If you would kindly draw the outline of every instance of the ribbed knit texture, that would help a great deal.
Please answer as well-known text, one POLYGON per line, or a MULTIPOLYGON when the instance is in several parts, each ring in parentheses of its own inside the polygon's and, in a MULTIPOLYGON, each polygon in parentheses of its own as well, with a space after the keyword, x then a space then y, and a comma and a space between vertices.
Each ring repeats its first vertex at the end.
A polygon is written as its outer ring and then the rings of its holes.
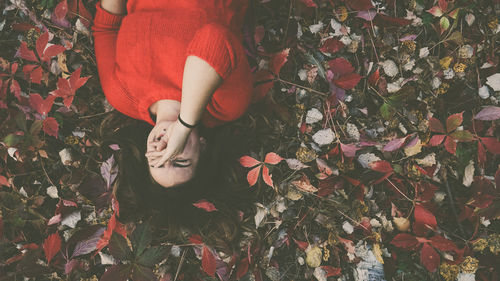
POLYGON ((241 27, 247 7, 247 0, 184 0, 180 1, 128 0, 127 5, 128 15, 115 15, 102 9, 100 2, 96 3, 96 14, 92 28, 98 70, 101 84, 108 102, 117 110, 133 118, 143 120, 155 126, 148 109, 155 102, 162 99, 182 100, 182 77, 186 59, 190 54, 207 61, 224 80, 212 96, 202 117, 202 122, 210 128, 238 118, 245 112, 251 100, 252 88, 252 76, 242 43, 241 27))

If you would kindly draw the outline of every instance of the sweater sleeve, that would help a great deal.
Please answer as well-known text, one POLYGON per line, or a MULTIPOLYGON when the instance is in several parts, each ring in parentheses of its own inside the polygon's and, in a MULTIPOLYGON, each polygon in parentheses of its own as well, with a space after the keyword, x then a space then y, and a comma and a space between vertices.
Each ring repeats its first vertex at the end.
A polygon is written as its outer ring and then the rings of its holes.
POLYGON ((101 1, 96 2, 96 13, 93 24, 91 28, 94 39, 94 46, 100 83, 107 100, 114 108, 124 114, 137 119, 139 118, 136 105, 125 90, 120 82, 117 78, 115 72, 116 60, 115 56, 117 35, 121 25, 122 20, 126 15, 113 14, 105 10, 101 6, 101 1))
POLYGON ((232 70, 236 68, 237 60, 236 51, 234 47, 234 43, 237 37, 226 27, 217 23, 207 23, 197 30, 194 36, 188 45, 186 56, 193 55, 202 59, 212 66, 221 77, 224 80, 230 75, 232 70))

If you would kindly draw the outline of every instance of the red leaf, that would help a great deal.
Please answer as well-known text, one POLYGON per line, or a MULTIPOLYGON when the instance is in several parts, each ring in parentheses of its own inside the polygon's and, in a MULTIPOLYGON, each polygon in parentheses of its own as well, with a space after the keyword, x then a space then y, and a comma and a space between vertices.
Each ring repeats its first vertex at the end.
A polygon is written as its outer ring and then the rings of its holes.
POLYGON ((446 128, 448 133, 456 129, 463 121, 463 110, 462 112, 450 115, 447 119, 446 122, 446 128))
POLYGON ((445 135, 434 135, 434 137, 433 135, 429 141, 429 145, 434 146, 436 146, 442 143, 443 139, 447 136, 445 135))
POLYGON ((43 244, 44 253, 48 263, 50 263, 51 259, 55 256, 60 249, 61 247, 61 239, 57 231, 46 238, 43 244))
POLYGON ((309 243, 304 241, 296 240, 294 237, 293 239, 294 241, 301 250, 305 251, 305 250, 309 245, 309 243))
POLYGON ((217 211, 217 209, 214 205, 214 204, 204 199, 202 199, 192 204, 195 206, 195 207, 203 209, 208 212, 217 211))
POLYGON ((342 49, 345 45, 339 40, 338 39, 328 38, 319 49, 321 51, 325 53, 330 53, 332 54, 337 52, 342 49))
POLYGON ((429 211, 421 205, 416 203, 415 208, 414 214, 415 218, 415 221, 418 222, 426 224, 430 226, 434 227, 438 224, 437 223, 435 216, 429 211))
POLYGON ((283 160, 284 159, 277 154, 273 152, 270 152, 266 154, 264 162, 269 164, 273 164, 273 165, 277 164, 283 160))
POLYGON ((66 16, 68 9, 68 5, 66 0, 63 0, 57 5, 54 11, 54 13, 57 19, 60 20, 64 19, 66 16))
POLYGON ((496 138, 488 137, 480 137, 481 141, 491 153, 496 154, 500 154, 500 143, 496 138))
POLYGON ((441 122, 437 119, 433 117, 432 117, 428 120, 429 124, 429 128, 431 131, 441 133, 445 133, 445 130, 441 122))
POLYGON ((439 250, 444 251, 454 251, 458 250, 458 249, 454 242, 439 235, 436 235, 430 238, 432 246, 439 250))
POLYGON ((373 6, 370 0, 350 0, 345 3, 352 9, 358 11, 362 11, 371 9, 373 6))
POLYGON ((264 164, 263 166, 263 179, 266 184, 272 187, 274 187, 274 186, 270 173, 269 175, 269 170, 264 164))
POLYGON ((61 77, 59 77, 57 84, 57 89, 50 93, 62 98, 65 106, 69 108, 72 103, 76 90, 82 86, 91 76, 80 78, 81 67, 74 71, 71 75, 68 80, 61 77))
POLYGON ((341 274, 341 268, 338 268, 330 266, 321 266, 322 269, 325 270, 326 274, 326 277, 336 276, 341 274))
MULTIPOLYGON (((53 57, 65 51, 67 49, 63 46, 59 45, 52 45, 48 47, 43 54, 41 60, 44 61, 48 61, 53 57)), ((87 80, 90 77, 86 77, 87 80)), ((80 67, 79 69, 81 69, 80 67)), ((78 86, 77 88, 79 88, 78 86)), ((79 74, 78 75, 79 77, 79 74)))
POLYGON ((193 234, 189 239, 190 242, 196 244, 202 244, 203 242, 202 238, 201 236, 197 234, 193 234))
POLYGON ((19 101, 21 100, 21 96, 20 95, 21 89, 19 83, 15 80, 13 78, 10 87, 10 92, 14 94, 19 101))
POLYGON ((45 100, 37 93, 29 95, 29 100, 30 106, 42 115, 47 115, 50 111, 53 105, 53 103, 56 97, 53 95, 49 95, 45 100))
POLYGON ((301 0, 306 6, 311 7, 317 7, 316 3, 312 0, 301 0))
POLYGON ((216 264, 215 258, 213 254, 208 247, 204 245, 203 247, 202 254, 202 267, 205 272, 210 276, 215 276, 216 264))
POLYGON ((484 146, 480 141, 477 142, 478 146, 477 151, 478 155, 477 156, 478 160, 478 164, 482 165, 483 164, 486 162, 486 152, 484 146))
POLYGON ((378 68, 369 76, 368 81, 370 85, 375 86, 377 84, 380 77, 379 69, 378 68))
POLYGON ((411 235, 407 233, 399 233, 394 237, 390 243, 397 247, 407 249, 412 249, 419 245, 418 241, 415 236, 411 235))
POLYGON ((247 257, 243 259, 239 262, 239 263, 237 267, 236 275, 236 279, 240 279, 242 277, 248 272, 249 266, 249 261, 247 257))
POLYGON ((440 8, 444 11, 446 11, 448 9, 448 5, 447 0, 439 0, 438 3, 440 8))
POLYGON ((43 71, 41 67, 37 65, 34 65, 31 64, 23 66, 23 72, 25 76, 25 79, 32 82, 37 84, 41 84, 42 77, 43 75, 43 71))
POLYGON ((340 57, 329 61, 328 60, 328 64, 333 73, 341 76, 347 74, 354 72, 354 68, 350 62, 343 58, 340 57))
POLYGON ((57 120, 53 117, 47 117, 43 122, 43 130, 46 134, 56 137, 54 138, 58 138, 58 125, 57 120))
POLYGON ((426 268, 429 272, 435 272, 440 263, 440 257, 438 253, 427 243, 424 243, 420 253, 420 256, 421 262, 426 268))
POLYGON ((35 62, 38 62, 38 60, 33 51, 28 49, 27 47, 27 43, 23 41, 22 40, 20 47, 18 51, 21 58, 35 62))
POLYGON ((36 46, 36 50, 39 58, 42 59, 42 55, 49 40, 49 35, 47 31, 46 31, 37 39, 36 46))
POLYGON ((333 81, 335 85, 343 89, 348 90, 353 88, 358 84, 362 77, 358 74, 354 72, 349 74, 340 77, 340 78, 333 81))
POLYGON ((8 180, 5 176, 1 175, 0 176, 0 186, 5 186, 10 187, 10 184, 8 180))
POLYGON ((248 156, 243 156, 239 158, 239 162, 242 166, 250 168, 250 167, 254 167, 256 165, 260 164, 261 162, 257 160, 252 157, 248 156))
POLYGON ((284 64, 287 62, 287 58, 289 54, 290 48, 287 48, 278 53, 274 54, 271 59, 269 65, 269 70, 271 70, 275 75, 279 76, 279 73, 284 64))
POLYGON ((457 142, 455 142, 455 139, 449 136, 447 136, 444 143, 445 147, 447 151, 453 154, 455 154, 457 145, 457 142))
POLYGON ((251 186, 255 185, 258 179, 260 173, 260 169, 262 165, 259 165, 248 172, 247 176, 247 180, 250 186, 251 186))
POLYGON ((374 161, 369 164, 369 165, 372 170, 384 173, 392 172, 393 170, 393 169, 389 162, 384 160, 377 160, 379 161, 374 161))

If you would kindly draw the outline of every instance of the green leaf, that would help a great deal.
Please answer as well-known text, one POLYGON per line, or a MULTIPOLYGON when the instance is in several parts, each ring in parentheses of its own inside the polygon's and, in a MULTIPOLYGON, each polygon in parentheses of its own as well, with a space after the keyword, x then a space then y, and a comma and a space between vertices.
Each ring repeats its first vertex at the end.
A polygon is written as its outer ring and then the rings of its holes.
POLYGON ((24 113, 21 112, 17 114, 15 118, 16 123, 20 129, 24 131, 25 132, 27 132, 26 117, 24 113))
POLYGON ((393 115, 395 111, 393 107, 387 103, 385 103, 380 107, 380 111, 383 118, 387 120, 391 118, 392 118, 393 115))
POLYGON ((149 245, 151 243, 152 237, 150 227, 148 222, 144 223, 142 223, 136 227, 136 228, 132 234, 131 237, 132 244, 134 249, 134 252, 136 256, 140 256, 143 252, 149 245))
POLYGON ((460 141, 469 142, 467 141, 472 141, 475 139, 474 137, 469 131, 465 130, 458 130, 460 131, 455 131, 449 135, 452 136, 454 138, 459 140, 460 141))
POLYGON ((142 265, 149 267, 151 267, 158 263, 168 256, 168 252, 165 246, 155 246, 155 247, 151 247, 145 250, 143 254, 138 258, 137 262, 142 265))
POLYGON ((8 146, 14 146, 18 144, 24 137, 19 135, 9 134, 3 140, 4 143, 8 146))
POLYGON ((133 267, 132 277, 131 280, 138 281, 152 281, 157 280, 157 277, 156 277, 151 269, 140 265, 135 264, 133 267))
POLYGON ((125 238, 119 234, 115 232, 113 232, 108 246, 110 251, 113 257, 117 258, 120 260, 126 260, 131 258, 132 254, 127 242, 125 238))
POLYGON ((442 16, 444 17, 441 17, 440 22, 440 26, 442 30, 447 30, 449 28, 450 24, 450 23, 447 17, 446 16, 442 16))
POLYGON ((43 122, 42 120, 35 120, 31 125, 29 134, 37 136, 42 128, 43 122))
POLYGON ((326 79, 326 72, 323 66, 319 60, 312 54, 310 53, 306 53, 305 56, 308 62, 309 63, 318 67, 318 74, 324 79, 326 79))

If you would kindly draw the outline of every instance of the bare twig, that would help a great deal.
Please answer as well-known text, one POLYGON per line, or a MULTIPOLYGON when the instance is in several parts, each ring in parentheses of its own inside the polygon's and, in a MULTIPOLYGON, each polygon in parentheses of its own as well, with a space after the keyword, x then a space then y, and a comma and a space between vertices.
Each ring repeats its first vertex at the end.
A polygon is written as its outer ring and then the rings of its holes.
POLYGON ((174 281, 176 281, 179 273, 180 273, 181 268, 184 262, 186 253, 187 253, 187 249, 184 249, 182 255, 177 269, 176 272, 174 279, 174 281))

